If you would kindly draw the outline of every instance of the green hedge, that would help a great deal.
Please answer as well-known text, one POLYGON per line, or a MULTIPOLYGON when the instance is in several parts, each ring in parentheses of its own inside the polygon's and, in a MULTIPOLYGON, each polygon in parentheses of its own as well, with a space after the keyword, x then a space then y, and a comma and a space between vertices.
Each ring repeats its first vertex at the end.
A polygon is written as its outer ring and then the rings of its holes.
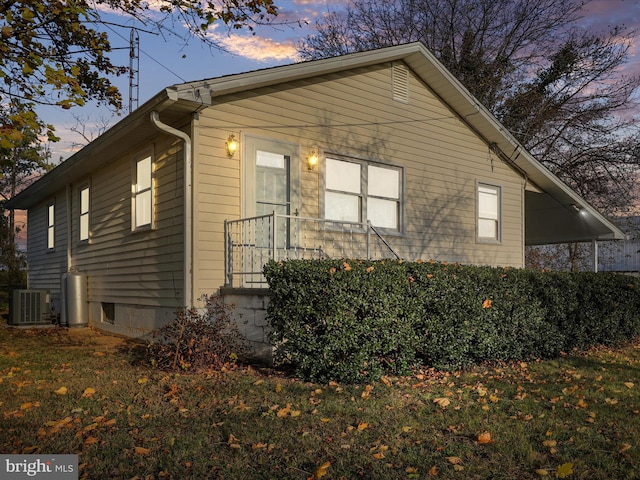
POLYGON ((596 345, 614 345, 640 335, 640 283, 636 278, 612 274, 543 272, 522 269, 466 266, 453 264, 426 262, 338 260, 293 260, 266 264, 264 271, 272 293, 267 315, 272 329, 271 340, 275 346, 275 361, 293 364, 299 376, 315 381, 363 382, 387 375, 407 374, 415 364, 455 369, 490 360, 522 360, 554 357, 560 353, 596 345))

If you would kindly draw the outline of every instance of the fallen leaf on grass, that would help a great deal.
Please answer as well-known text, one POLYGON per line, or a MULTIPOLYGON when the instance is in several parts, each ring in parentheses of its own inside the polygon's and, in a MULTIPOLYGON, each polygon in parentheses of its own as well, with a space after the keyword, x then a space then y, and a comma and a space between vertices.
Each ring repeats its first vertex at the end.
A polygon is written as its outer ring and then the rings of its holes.
POLYGON ((487 432, 484 432, 478 436, 477 440, 479 444, 488 444, 493 443, 493 439, 491 433, 487 432))
POLYGON ((439 472, 438 471, 435 465, 433 466, 432 466, 428 472, 428 475, 432 477, 437 477, 439 472))
POLYGON ((285 417, 290 414, 291 408, 291 404, 289 403, 287 403, 286 407, 279 409, 276 414, 278 416, 277 417, 281 418, 285 417))
POLYGON ((331 463, 327 461, 328 462, 325 462, 316 469, 314 473, 312 478, 317 479, 324 477, 327 473, 327 469, 331 466, 331 463))
POLYGON ((450 464, 455 465, 459 465, 463 463, 461 457, 451 456, 450 457, 446 457, 446 459, 450 464))
POLYGON ((632 382, 624 382, 624 384, 626 387, 630 389, 634 387, 634 383, 632 382))
POLYGON ((291 408, 291 404, 287 403, 285 407, 280 409, 276 412, 277 417, 282 418, 287 417, 285 416, 297 417, 301 415, 301 411, 297 410, 292 410, 291 408))
POLYGON ((620 453, 622 453, 628 450, 633 447, 629 444, 625 443, 623 443, 620 447, 618 451, 620 453))
POLYGON ((82 395, 82 398, 88 398, 92 397, 95 393, 96 391, 94 388, 90 387, 89 387, 85 389, 82 395))
POLYGON ((138 384, 142 385, 147 383, 150 380, 146 377, 142 377, 137 380, 138 384))
POLYGON ((441 397, 439 398, 435 398, 433 401, 434 403, 438 405, 442 408, 446 408, 451 403, 449 399, 445 397, 441 397))
POLYGON ((548 470, 544 469, 538 469, 534 472, 538 475, 541 476, 548 476, 549 474, 548 470))
POLYGON ((368 399, 374 387, 371 385, 366 385, 364 391, 362 392, 361 397, 363 399, 368 399))
POLYGON ((556 472, 556 476, 559 478, 565 478, 570 475, 573 474, 573 463, 569 462, 568 462, 557 467, 556 472))
POLYGON ((357 430, 360 431, 364 430, 364 429, 368 428, 369 424, 366 422, 362 422, 358 424, 357 430))
POLYGON ((53 392, 56 394, 59 395, 66 395, 68 392, 68 388, 63 386, 53 392))
POLYGON ((232 434, 230 434, 227 442, 230 447, 235 449, 239 449, 242 447, 241 446, 238 439, 232 434))
POLYGON ((150 449, 144 447, 140 447, 136 446, 134 449, 135 454, 140 455, 147 455, 151 453, 150 449))

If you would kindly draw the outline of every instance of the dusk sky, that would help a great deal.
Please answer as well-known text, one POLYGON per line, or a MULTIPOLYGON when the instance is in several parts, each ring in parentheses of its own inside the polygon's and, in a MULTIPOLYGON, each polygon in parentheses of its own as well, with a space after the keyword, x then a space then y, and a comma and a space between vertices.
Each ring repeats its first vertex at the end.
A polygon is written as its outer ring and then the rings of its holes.
MULTIPOLYGON (((235 31, 230 34, 223 25, 213 29, 210 34, 215 41, 226 48, 229 53, 211 50, 196 39, 191 39, 187 45, 176 37, 162 37, 146 33, 140 33, 139 83, 139 101, 140 105, 164 88, 175 84, 297 62, 296 42, 310 33, 311 29, 305 27, 305 22, 312 25, 318 17, 345 4, 343 0, 275 0, 280 12, 276 22, 290 22, 290 25, 257 29, 255 36, 247 31, 235 31)), ((100 109, 90 105, 63 113, 59 108, 42 108, 41 113, 45 121, 54 124, 61 141, 51 146, 53 161, 70 156, 73 152, 72 144, 80 142, 81 138, 69 129, 76 123, 73 116, 82 119, 89 135, 98 129, 92 125, 108 122, 112 125, 119 120, 106 109, 100 109)), ((640 31, 640 0, 593 0, 588 5, 582 21, 588 28, 599 31, 615 25, 624 25, 640 31)), ((108 30, 113 47, 120 48, 113 55, 114 62, 129 66, 129 31, 121 29, 108 30)), ((633 57, 627 67, 629 72, 640 72, 640 37, 634 46, 633 57)), ((128 76, 118 78, 116 84, 122 92, 125 110, 129 103, 129 91, 128 76)), ((127 21, 126 25, 144 28, 141 24, 127 21)), ((180 25, 174 25, 173 29, 181 34, 180 25)), ((122 24, 124 19, 111 18, 122 24)))

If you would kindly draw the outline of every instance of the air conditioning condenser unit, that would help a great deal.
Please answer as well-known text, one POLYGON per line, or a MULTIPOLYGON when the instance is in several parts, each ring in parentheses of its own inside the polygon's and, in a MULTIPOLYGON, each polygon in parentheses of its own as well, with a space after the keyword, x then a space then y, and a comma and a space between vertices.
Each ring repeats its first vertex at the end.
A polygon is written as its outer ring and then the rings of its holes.
POLYGON ((50 290, 24 290, 14 290, 10 291, 10 301, 9 320, 7 324, 17 326, 41 325, 50 323, 50 290))

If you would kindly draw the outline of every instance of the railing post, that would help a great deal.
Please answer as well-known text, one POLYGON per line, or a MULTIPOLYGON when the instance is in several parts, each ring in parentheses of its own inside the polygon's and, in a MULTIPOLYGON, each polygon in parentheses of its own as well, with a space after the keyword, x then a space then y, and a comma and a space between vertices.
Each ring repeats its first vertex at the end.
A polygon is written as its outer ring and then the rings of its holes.
POLYGON ((229 225, 228 220, 224 220, 224 250, 225 254, 224 267, 224 276, 225 286, 232 285, 232 265, 229 265, 232 261, 233 256, 231 251, 232 243, 229 238, 229 225))
POLYGON ((272 234, 272 260, 276 261, 277 259, 277 214, 275 210, 273 212, 272 234))
POLYGON ((366 229, 366 247, 367 259, 369 260, 371 259, 370 246, 370 238, 371 224, 370 220, 367 220, 366 229))

